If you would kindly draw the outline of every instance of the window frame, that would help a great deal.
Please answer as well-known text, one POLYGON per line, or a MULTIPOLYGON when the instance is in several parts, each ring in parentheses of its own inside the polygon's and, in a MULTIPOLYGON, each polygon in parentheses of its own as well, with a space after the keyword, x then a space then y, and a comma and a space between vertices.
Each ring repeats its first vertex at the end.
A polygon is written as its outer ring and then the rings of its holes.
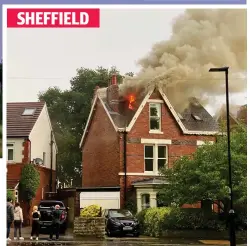
POLYGON ((151 207, 150 200, 150 193, 144 193, 142 194, 141 195, 141 209, 143 210, 151 207), (144 199, 146 202, 146 197, 148 197, 149 202, 148 203, 144 203, 144 199))
POLYGON ((160 103, 155 103, 151 102, 153 103, 149 103, 149 132, 152 133, 157 133, 161 132, 161 128, 162 112, 162 104, 160 103), (151 129, 151 119, 158 119, 159 117, 159 129, 151 129), (156 107, 159 113, 159 116, 151 116, 151 107, 152 105, 156 105, 156 107))
POLYGON ((33 116, 36 110, 36 108, 25 108, 22 114, 22 116, 33 116))
POLYGON ((6 148, 7 146, 7 162, 9 163, 14 162, 14 158, 15 160, 14 155, 15 151, 15 147, 14 143, 7 143, 7 144, 6 148), (13 159, 11 160, 9 160, 9 150, 12 150, 13 152, 13 159), (12 145, 10 146, 7 145, 12 145))
POLYGON ((158 160, 161 159, 165 159, 165 168, 168 168, 168 145, 164 144, 144 144, 144 173, 149 174, 155 175, 159 175, 158 160), (145 160, 147 159, 153 159, 153 171, 146 171, 146 164, 145 160), (158 154, 158 147, 161 146, 165 147, 165 153, 166 157, 165 158, 161 157, 159 159, 158 154), (145 152, 147 146, 152 146, 153 148, 153 158, 149 157, 146 158, 146 150, 145 152))

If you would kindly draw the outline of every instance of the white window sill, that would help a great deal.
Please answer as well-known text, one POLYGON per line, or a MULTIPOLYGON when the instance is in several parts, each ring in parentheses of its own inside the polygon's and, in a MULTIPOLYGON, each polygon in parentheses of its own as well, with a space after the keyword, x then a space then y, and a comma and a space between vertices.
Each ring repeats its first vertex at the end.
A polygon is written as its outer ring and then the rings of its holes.
POLYGON ((16 164, 16 162, 14 161, 9 160, 8 159, 7 164, 16 164))
POLYGON ((149 133, 152 134, 162 134, 164 133, 158 130, 150 130, 149 133))

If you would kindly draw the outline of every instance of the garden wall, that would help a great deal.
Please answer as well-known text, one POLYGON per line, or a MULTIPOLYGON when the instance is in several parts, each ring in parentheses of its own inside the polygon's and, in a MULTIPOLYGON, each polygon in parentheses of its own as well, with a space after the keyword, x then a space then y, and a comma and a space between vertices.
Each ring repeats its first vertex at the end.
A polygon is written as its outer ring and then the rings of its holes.
POLYGON ((76 217, 74 221, 74 233, 76 236, 93 237, 100 238, 104 238, 105 236, 105 218, 101 217, 95 217, 93 218, 89 217, 83 218, 85 217, 76 217))

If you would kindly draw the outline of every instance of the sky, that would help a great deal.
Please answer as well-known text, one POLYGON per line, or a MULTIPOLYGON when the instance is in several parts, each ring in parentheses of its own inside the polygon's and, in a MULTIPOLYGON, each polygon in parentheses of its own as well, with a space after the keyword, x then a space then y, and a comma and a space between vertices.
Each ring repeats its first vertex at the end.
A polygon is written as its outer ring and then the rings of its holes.
POLYGON ((58 86, 62 89, 67 89, 70 85, 69 80, 76 75, 76 69, 81 67, 94 68, 98 66, 108 67, 115 66, 123 73, 131 71, 136 73, 139 69, 136 62, 148 52, 154 43, 163 40, 168 39, 171 34, 171 28, 173 19, 184 11, 181 10, 101 10, 101 27, 98 29, 7 29, 7 81, 8 85, 7 92, 7 101, 36 101, 38 93, 47 89, 53 86, 58 86))
MULTIPOLYGON (((98 29, 7 29, 7 102, 28 101, 37 101, 39 92, 44 91, 51 87, 57 86, 63 90, 69 88, 71 78, 76 75, 76 69, 81 67, 92 68, 99 66, 107 67, 116 66, 122 73, 131 72, 138 72, 140 68, 136 62, 150 51, 153 44, 160 41, 169 39, 171 35, 171 31, 173 20, 185 10, 175 10, 116 10, 101 10, 101 27, 98 29)), ((242 104, 246 102, 246 96, 243 94, 232 97, 233 103, 242 104)))

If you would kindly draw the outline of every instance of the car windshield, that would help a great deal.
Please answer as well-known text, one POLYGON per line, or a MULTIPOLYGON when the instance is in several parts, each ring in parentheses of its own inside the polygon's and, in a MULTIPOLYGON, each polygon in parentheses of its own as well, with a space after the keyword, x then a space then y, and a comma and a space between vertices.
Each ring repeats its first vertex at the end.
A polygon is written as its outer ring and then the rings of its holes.
POLYGON ((64 207, 63 203, 59 202, 41 202, 39 206, 41 208, 49 208, 53 206, 54 207, 56 206, 54 205, 58 205, 61 207, 59 208, 64 208, 64 207))
POLYGON ((115 218, 124 217, 132 217, 132 215, 130 211, 126 210, 112 210, 109 212, 110 216, 111 217, 115 218))

